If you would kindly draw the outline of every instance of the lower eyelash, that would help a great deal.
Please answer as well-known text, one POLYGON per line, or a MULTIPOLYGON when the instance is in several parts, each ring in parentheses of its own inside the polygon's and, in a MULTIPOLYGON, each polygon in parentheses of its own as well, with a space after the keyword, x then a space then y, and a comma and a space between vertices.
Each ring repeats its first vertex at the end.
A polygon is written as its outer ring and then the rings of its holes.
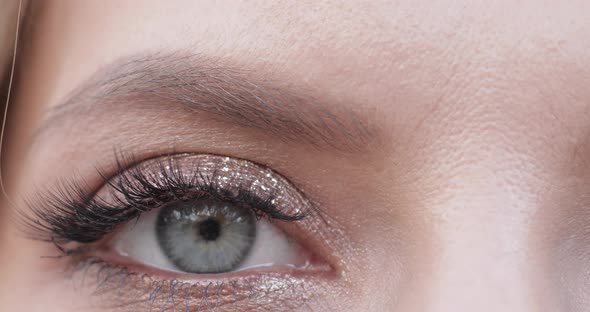
MULTIPOLYGON (((103 309, 114 308, 104 302, 115 302, 117 308, 126 307, 132 311, 248 311, 239 307, 256 307, 257 312, 265 306, 277 304, 281 301, 287 300, 285 293, 301 294, 288 303, 293 307, 303 304, 301 300, 306 299, 303 291, 305 280, 297 277, 295 272, 291 277, 280 276, 276 273, 262 273, 229 279, 205 280, 191 282, 175 279, 158 280, 144 273, 138 273, 132 272, 124 266, 111 264, 97 257, 89 257, 82 259, 78 259, 69 276, 74 283, 75 288, 79 289, 90 284, 92 291, 92 295, 110 299, 100 301, 103 309)), ((273 307, 271 311, 276 311, 278 307, 273 307)))

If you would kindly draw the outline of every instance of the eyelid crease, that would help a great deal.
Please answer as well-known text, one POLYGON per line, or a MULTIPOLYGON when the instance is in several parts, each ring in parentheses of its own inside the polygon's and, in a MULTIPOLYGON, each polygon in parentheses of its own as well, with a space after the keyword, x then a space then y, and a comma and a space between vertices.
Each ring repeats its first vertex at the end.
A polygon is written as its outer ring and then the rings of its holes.
MULTIPOLYGON (((263 216, 284 221, 298 221, 306 217, 308 213, 315 210, 315 206, 285 179, 270 169, 248 161, 221 156, 205 154, 194 155, 188 154, 177 154, 139 162, 118 152, 115 157, 117 166, 116 174, 111 178, 102 170, 98 170, 108 192, 99 191, 93 194, 80 184, 72 182, 61 184, 53 193, 48 192, 39 196, 36 200, 28 203, 34 216, 22 215, 20 219, 26 234, 33 239, 51 242, 59 246, 74 242, 85 244, 94 242, 113 231, 119 225, 138 217, 142 213, 176 200, 193 199, 198 196, 240 202, 252 209, 259 218, 263 216), (290 211, 282 211, 290 205, 290 211), (260 175, 251 181, 253 175, 260 175), (136 164, 129 168, 129 164, 136 164)), ((67 253, 73 250, 63 250, 67 253)))

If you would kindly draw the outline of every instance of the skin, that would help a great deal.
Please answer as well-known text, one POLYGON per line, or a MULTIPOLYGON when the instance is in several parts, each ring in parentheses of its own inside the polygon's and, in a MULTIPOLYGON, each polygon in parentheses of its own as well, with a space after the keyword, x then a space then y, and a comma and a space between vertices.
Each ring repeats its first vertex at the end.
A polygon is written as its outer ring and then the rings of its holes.
MULTIPOLYGON (((113 148, 123 146, 146 158, 164 150, 228 155, 261 163, 281 173, 313 198, 320 199, 321 207, 340 233, 327 232, 323 237, 339 248, 315 247, 339 273, 301 290, 301 299, 314 292, 305 306, 276 305, 273 310, 332 311, 590 311, 590 220, 588 188, 590 181, 590 57, 590 4, 586 1, 424 1, 377 2, 221 1, 209 4, 192 1, 50 1, 38 7, 27 48, 23 51, 17 92, 12 107, 4 176, 9 199, 4 201, 3 215, 20 206, 36 185, 47 186, 76 174, 91 177, 94 164, 111 160, 113 148), (267 81, 317 101, 304 104, 313 109, 326 109, 338 116, 354 116, 359 120, 343 119, 342 131, 365 125, 370 136, 352 149, 336 149, 325 142, 281 139, 280 135, 202 114, 116 106, 104 110, 91 103, 88 113, 63 117, 60 126, 43 127, 55 109, 98 71, 122 58, 143 53, 180 53, 218 60, 221 65, 247 72, 256 81, 267 81)), ((86 290, 75 290, 61 272, 62 262, 40 258, 52 251, 53 246, 21 237, 12 218, 0 218, 0 311, 105 311, 86 290)), ((133 311, 129 306, 114 311, 133 311)))
POLYGON ((11 1, 3 1, 0 5, 1 10, 0 17, 2 20, 2 30, 0 30, 0 43, 2 48, 0 50, 0 68, 5 69, 11 59, 11 57, 13 50, 14 37, 16 25, 16 18, 18 15, 14 12, 17 12, 18 6, 18 2, 10 0, 11 1))

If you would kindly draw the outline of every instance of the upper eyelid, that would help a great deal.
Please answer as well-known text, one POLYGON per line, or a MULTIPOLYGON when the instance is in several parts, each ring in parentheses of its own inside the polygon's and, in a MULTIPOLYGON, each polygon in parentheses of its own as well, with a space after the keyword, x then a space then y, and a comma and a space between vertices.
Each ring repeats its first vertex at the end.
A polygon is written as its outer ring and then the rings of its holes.
MULTIPOLYGON (((214 166, 208 167, 209 175, 204 174, 204 166, 193 166, 193 164, 181 164, 180 159, 192 159, 206 157, 218 160, 222 160, 224 166, 228 165, 224 163, 230 163, 234 165, 237 163, 242 163, 245 169, 258 168, 254 171, 264 171, 264 177, 253 181, 248 185, 239 185, 240 188, 247 187, 255 187, 271 192, 276 196, 276 189, 280 192, 284 191, 284 188, 276 188, 282 185, 287 186, 302 196, 307 206, 315 206, 304 193, 282 175, 267 167, 242 159, 220 155, 206 154, 176 153, 163 156, 155 157, 140 162, 122 154, 116 156, 118 167, 114 177, 124 177, 129 183, 129 180, 142 181, 146 182, 154 177, 145 175, 157 173, 162 176, 153 181, 155 187, 162 187, 158 183, 165 179, 171 179, 172 184, 181 181, 185 183, 190 183, 194 180, 206 180, 199 183, 201 185, 209 184, 210 187, 216 187, 212 180, 216 178, 221 178, 227 183, 233 183, 236 179, 226 179, 228 174, 232 175, 236 168, 219 167, 220 163, 214 166), (155 165, 159 170, 156 171, 150 170, 143 171, 143 167, 149 167, 150 163, 154 164, 155 161, 155 165), (271 185, 267 185, 265 190, 264 180, 272 182, 271 185), (133 164, 125 168, 121 161, 125 163, 133 164)), ((109 185, 113 179, 109 178, 104 179, 109 185)), ((104 178, 108 175, 102 175, 104 178)))
MULTIPOLYGON (((135 181, 139 181, 144 184, 139 188, 149 187, 153 187, 154 191, 163 190, 167 188, 177 186, 181 187, 193 184, 199 187, 194 191, 204 191, 213 196, 219 196, 224 197, 228 195, 218 193, 220 189, 217 179, 221 176, 218 168, 210 174, 205 176, 199 168, 194 170, 195 175, 190 174, 184 177, 183 173, 188 171, 173 161, 177 156, 170 157, 168 162, 157 162, 159 168, 158 175, 164 175, 157 178, 150 176, 145 176, 143 170, 136 168, 136 170, 128 170, 117 177, 124 177, 125 181, 121 186, 116 183, 109 182, 110 185, 118 188, 117 191, 122 192, 130 190, 121 188, 129 187, 135 181), (154 184, 147 183, 150 179, 153 180, 154 184), (172 185, 174 184, 183 184, 181 185, 172 185)), ((250 196, 242 192, 249 191, 254 191, 252 183, 249 185, 234 185, 234 188, 237 193, 232 195, 247 200, 244 196, 250 196)), ((271 217, 288 221, 294 221, 303 217, 303 214, 298 214, 291 216, 279 213, 275 215, 271 215, 271 217)), ((274 195, 270 189, 268 195, 264 201, 274 201, 274 195)), ((229 157, 218 156, 224 158, 229 159, 229 157)), ((232 179, 230 179, 227 183, 231 183, 232 179)), ((211 156, 209 155, 199 155, 202 156, 211 156)), ((191 155, 185 155, 187 158, 191 155)), ((282 182, 288 183, 286 180, 282 182)), ((230 189, 222 189, 225 191, 230 189)), ((264 186, 259 186, 264 189, 264 186)))
MULTIPOLYGON (((73 214, 73 217, 80 217, 76 215, 82 213, 83 219, 91 218, 92 215, 99 216, 102 220, 105 217, 114 216, 121 212, 128 211, 126 207, 114 207, 107 204, 100 198, 99 193, 82 193, 85 191, 76 189, 76 186, 72 186, 70 190, 74 189, 74 196, 79 198, 52 198, 42 197, 40 201, 51 204, 54 208, 47 210, 36 208, 35 204, 30 204, 31 208, 40 220, 45 220, 46 224, 29 224, 28 227, 33 228, 37 227, 37 230, 45 231, 45 239, 41 238, 36 239, 46 240, 55 242, 56 239, 47 237, 47 231, 52 229, 46 227, 52 223, 59 223, 61 217, 59 213, 73 214), (92 209, 83 209, 89 204, 94 203, 92 209), (98 198, 98 202, 93 200, 98 198), (89 214, 87 218, 83 216, 89 214)), ((137 163, 135 159, 120 154, 116 157, 118 168, 114 173, 115 177, 119 177, 130 181, 123 182, 123 187, 128 187, 129 183, 133 183, 139 179, 142 183, 146 183, 145 179, 149 177, 131 177, 127 175, 132 172, 142 175, 141 166, 147 166, 145 162, 151 162, 157 166, 160 170, 168 164, 172 166, 170 170, 179 169, 183 170, 174 166, 173 157, 191 157, 191 154, 181 154, 168 156, 169 162, 161 162, 157 159, 145 160, 128 168, 129 164, 137 163)), ((102 232, 106 233, 112 230, 99 225, 97 229, 81 224, 84 228, 88 227, 76 240, 81 242, 88 241, 94 241, 94 235, 101 235, 102 232)), ((193 156, 213 157, 216 159, 232 159, 227 157, 212 155, 201 154, 193 156)), ((77 233, 77 228, 71 228, 71 224, 66 224, 62 230, 77 233)), ((113 179, 112 175, 104 173, 100 175, 105 179, 107 184, 113 179)), ((31 220, 25 219, 25 223, 31 223, 31 220)), ((135 216, 130 214, 127 219, 133 218, 135 216)), ((66 238, 68 234, 59 234, 66 238)), ((138 206, 133 209, 144 209, 138 206)), ((242 161, 233 158, 232 161, 242 161)), ((277 175, 272 177, 282 179, 277 175)), ((68 194, 67 190, 61 193, 68 194)), ((173 181, 173 183, 181 183, 178 181, 173 181)), ((279 214, 277 218, 281 219, 279 214)), ((287 180, 283 182, 289 183, 287 180)), ((287 220, 289 218, 281 218, 287 220)), ((310 207, 314 206, 310 204, 310 207)), ((308 201, 304 198, 307 203, 308 201)))

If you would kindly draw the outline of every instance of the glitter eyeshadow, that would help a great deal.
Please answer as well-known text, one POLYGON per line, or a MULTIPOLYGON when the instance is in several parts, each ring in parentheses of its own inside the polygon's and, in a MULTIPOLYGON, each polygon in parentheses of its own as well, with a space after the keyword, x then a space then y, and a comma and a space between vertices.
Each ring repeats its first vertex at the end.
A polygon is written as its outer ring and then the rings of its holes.
POLYGON ((143 162, 139 166, 148 171, 155 166, 163 162, 167 164, 163 169, 175 175, 179 175, 188 181, 192 179, 197 179, 198 184, 208 184, 232 192, 237 192, 242 189, 246 189, 251 193, 261 198, 272 198, 271 203, 277 207, 281 207, 281 212, 290 215, 300 214, 307 211, 311 203, 303 197, 292 184, 273 170, 246 160, 207 154, 192 155, 188 154, 182 154, 171 157, 167 160, 154 159, 143 162))

